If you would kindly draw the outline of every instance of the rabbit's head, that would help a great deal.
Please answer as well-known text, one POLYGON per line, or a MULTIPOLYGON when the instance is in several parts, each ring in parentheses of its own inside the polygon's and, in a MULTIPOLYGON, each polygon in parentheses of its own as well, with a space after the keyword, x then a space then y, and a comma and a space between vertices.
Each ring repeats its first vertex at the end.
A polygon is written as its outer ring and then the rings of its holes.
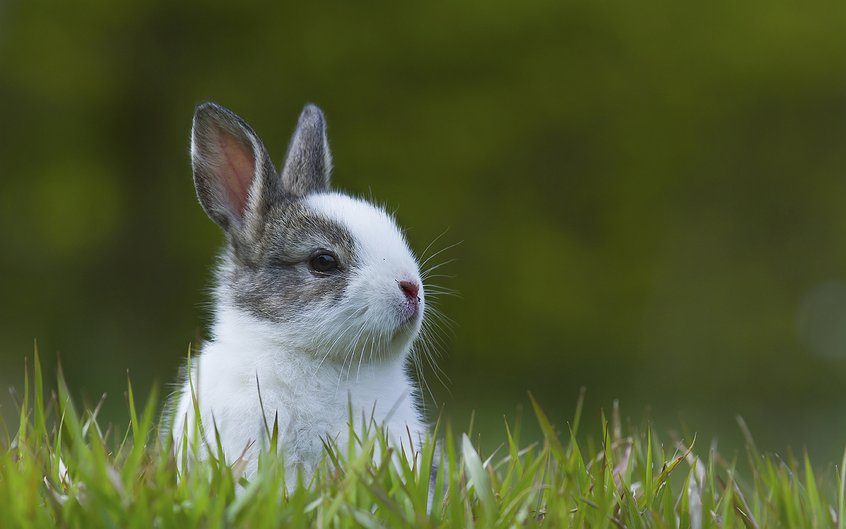
POLYGON ((310 104, 303 109, 280 172, 276 170, 261 140, 247 123, 229 110, 210 102, 197 107, 193 123, 191 150, 194 181, 200 203, 208 216, 224 230, 228 240, 218 272, 217 309, 234 314, 243 323, 257 326, 282 345, 325 359, 345 359, 352 355, 365 361, 385 359, 406 353, 421 327, 425 298, 417 262, 395 220, 385 210, 362 200, 330 190, 331 158, 322 111, 310 104))

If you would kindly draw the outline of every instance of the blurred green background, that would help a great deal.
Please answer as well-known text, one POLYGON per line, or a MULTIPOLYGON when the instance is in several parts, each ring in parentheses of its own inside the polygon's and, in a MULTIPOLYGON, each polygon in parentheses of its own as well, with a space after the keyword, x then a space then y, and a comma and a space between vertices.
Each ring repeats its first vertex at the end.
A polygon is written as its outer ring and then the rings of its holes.
POLYGON ((108 392, 106 415, 123 418, 126 369, 141 389, 172 381, 189 345, 205 333, 210 266, 223 237, 195 202, 187 149, 193 105, 210 98, 230 107, 252 123, 279 164, 301 105, 313 100, 327 112, 339 189, 372 195, 394 209, 418 252, 448 227, 437 247, 463 242, 447 252, 444 285, 461 291, 462 298, 442 300, 442 310, 458 322, 441 364, 452 382, 431 384, 447 414, 465 425, 471 409, 483 436, 495 443, 503 414, 512 416, 532 390, 557 421, 570 415, 581 385, 587 387, 586 419, 593 422, 619 397, 626 415, 730 445, 740 437, 733 417, 743 414, 762 447, 779 451, 790 445, 833 459, 840 456, 846 432, 846 2, 718 1, 708 3, 569 1, 379 2, 59 2, 3 0, 0 8, 0 386, 18 385, 35 337, 50 367, 59 355, 71 387, 92 403, 108 392))

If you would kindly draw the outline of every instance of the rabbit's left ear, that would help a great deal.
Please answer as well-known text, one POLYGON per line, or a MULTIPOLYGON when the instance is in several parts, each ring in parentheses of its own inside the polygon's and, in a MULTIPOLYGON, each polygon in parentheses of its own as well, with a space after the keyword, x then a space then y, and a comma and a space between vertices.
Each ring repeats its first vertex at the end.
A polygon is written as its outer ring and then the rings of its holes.
POLYGON ((332 166, 332 160, 326 133, 326 122, 322 111, 316 105, 307 104, 302 111, 295 131, 290 142, 282 170, 282 187, 286 193, 296 196, 304 196, 311 193, 325 192, 329 189, 332 166))

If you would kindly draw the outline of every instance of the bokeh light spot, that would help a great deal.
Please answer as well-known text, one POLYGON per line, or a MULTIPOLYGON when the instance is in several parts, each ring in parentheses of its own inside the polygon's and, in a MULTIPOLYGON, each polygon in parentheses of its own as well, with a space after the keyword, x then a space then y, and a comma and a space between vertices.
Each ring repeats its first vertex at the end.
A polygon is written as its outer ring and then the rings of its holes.
POLYGON ((803 344, 820 356, 836 359, 846 359, 846 282, 840 281, 831 281, 816 286, 807 293, 800 305, 797 314, 797 329, 799 337, 803 344))

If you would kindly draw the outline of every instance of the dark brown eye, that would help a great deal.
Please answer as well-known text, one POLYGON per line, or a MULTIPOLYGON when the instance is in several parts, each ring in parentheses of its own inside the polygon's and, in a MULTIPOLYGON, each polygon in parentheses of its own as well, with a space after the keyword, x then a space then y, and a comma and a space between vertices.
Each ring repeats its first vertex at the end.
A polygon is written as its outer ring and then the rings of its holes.
POLYGON ((312 256, 309 261, 309 267, 314 271, 323 274, 327 274, 336 271, 339 267, 338 259, 333 253, 327 250, 317 250, 312 256))

